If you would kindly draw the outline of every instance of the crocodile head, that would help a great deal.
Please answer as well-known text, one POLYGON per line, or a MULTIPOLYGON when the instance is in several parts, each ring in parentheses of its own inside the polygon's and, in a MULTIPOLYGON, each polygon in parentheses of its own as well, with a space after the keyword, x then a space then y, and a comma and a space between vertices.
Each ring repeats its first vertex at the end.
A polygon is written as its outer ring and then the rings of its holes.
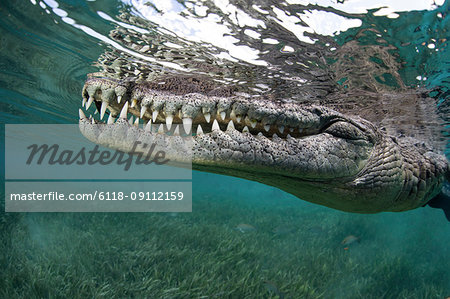
MULTIPOLYGON (((110 126, 125 125, 135 137, 125 138, 113 134, 108 137, 116 140, 103 140, 90 136, 92 141, 112 147, 126 149, 126 144, 138 139, 140 135, 163 135, 173 139, 177 135, 192 135, 192 169, 239 177, 278 187, 304 200, 345 211, 364 213, 374 213, 382 211, 404 211, 422 206, 439 192, 448 172, 447 162, 444 157, 429 151, 422 150, 413 143, 401 142, 390 136, 369 121, 340 113, 324 106, 303 104, 293 101, 235 93, 230 89, 219 88, 200 79, 174 77, 163 80, 136 82, 132 80, 121 80, 90 76, 86 82, 83 91, 83 105, 90 106, 95 103, 103 120, 108 113, 110 126), (126 119, 131 114, 148 124, 138 129, 126 119)), ((102 121, 89 120, 80 112, 80 128, 85 135, 93 121, 98 127, 102 121)))

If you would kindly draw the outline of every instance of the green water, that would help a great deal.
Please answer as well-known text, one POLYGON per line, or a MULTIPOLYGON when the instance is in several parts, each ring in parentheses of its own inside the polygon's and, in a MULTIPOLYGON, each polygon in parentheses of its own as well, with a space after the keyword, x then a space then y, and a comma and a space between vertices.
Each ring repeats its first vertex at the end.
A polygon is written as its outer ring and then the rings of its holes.
MULTIPOLYGON (((445 298, 450 296, 450 225, 441 211, 426 207, 407 212, 370 215, 350 214, 311 204, 271 187, 230 177, 193 172, 193 213, 94 213, 3 213, 0 217, 0 298, 346 298, 445 298), (340 243, 349 235, 355 235, 359 241, 344 245, 340 243), (243 232, 235 228, 242 223, 253 228, 243 232)), ((3 134, 4 123, 77 123, 82 87, 87 74, 99 70, 95 63, 99 56, 111 48, 104 41, 64 21, 51 8, 52 2, 42 5, 28 1, 0 1, 0 116, 3 134)), ((449 25, 449 1, 441 6, 430 10, 403 12, 395 19, 374 16, 373 12, 361 17, 362 24, 334 36, 316 37, 320 43, 338 47, 354 40, 363 45, 384 44, 391 45, 397 62, 402 62, 398 78, 386 75, 375 80, 395 90, 401 86, 428 88, 443 108, 448 106, 450 56, 447 44, 449 25), (371 33, 358 36, 360 28, 373 28, 386 33, 381 42, 371 33), (433 42, 438 51, 427 46, 433 42)), ((58 7, 68 13, 70 18, 105 37, 115 28, 115 24, 99 16, 97 10, 115 18, 126 6, 116 1, 58 1, 58 7)), ((278 38, 281 43, 263 59, 281 66, 289 59, 277 56, 284 45, 289 45, 296 38, 272 24, 265 37, 278 38)), ((229 63, 240 72, 234 72, 235 79, 242 81, 243 70, 262 74, 265 68, 243 61, 229 63)), ((311 67, 318 64, 313 55, 325 49, 320 45, 303 44, 306 51, 293 58, 310 57, 311 67)), ((215 51, 210 48, 192 47, 191 51, 203 59, 215 51)), ((256 74, 249 86, 270 81, 256 74)), ((284 70, 292 75, 297 71, 287 63, 284 70)), ((334 78, 343 86, 350 81, 346 78, 334 78)), ((237 8, 250 10, 249 6, 236 1, 237 8)), ((281 94, 292 92, 292 87, 287 83, 281 94)), ((309 79, 310 72, 299 72, 298 76, 309 79)), ((242 43, 255 46, 248 38, 242 37, 242 43)), ((288 13, 303 7, 285 7, 288 13)), ((238 37, 237 28, 230 31, 238 37)), ((373 61, 381 65, 375 56, 373 61)))

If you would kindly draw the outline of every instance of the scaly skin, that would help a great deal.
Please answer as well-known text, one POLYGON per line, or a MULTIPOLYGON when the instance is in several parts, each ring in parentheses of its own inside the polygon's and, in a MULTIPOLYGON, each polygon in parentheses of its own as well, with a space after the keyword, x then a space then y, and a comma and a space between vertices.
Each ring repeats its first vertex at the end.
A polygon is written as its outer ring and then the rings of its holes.
MULTIPOLYGON (((193 169, 239 177, 278 187, 304 200, 345 211, 363 213, 375 213, 383 211, 404 211, 422 206, 439 193, 450 170, 445 157, 430 151, 426 151, 407 140, 397 140, 366 120, 345 115, 323 106, 310 105, 233 93, 230 89, 221 89, 198 80, 173 78, 158 82, 146 82, 140 83, 95 77, 89 77, 83 90, 83 101, 95 103, 100 111, 109 113, 116 118, 121 110, 130 113, 147 121, 152 117, 154 123, 162 123, 185 124, 186 133, 195 132, 192 143, 192 162, 193 169)), ((111 140, 100 139, 98 133, 93 134, 92 122, 80 114, 80 130, 92 141, 114 148, 118 148, 126 151, 132 140, 155 137, 162 134, 134 127, 122 116, 113 126, 122 126, 129 135, 111 136, 111 140), (131 135, 135 138, 122 138, 131 135)), ((175 159, 184 160, 180 153, 175 159)))

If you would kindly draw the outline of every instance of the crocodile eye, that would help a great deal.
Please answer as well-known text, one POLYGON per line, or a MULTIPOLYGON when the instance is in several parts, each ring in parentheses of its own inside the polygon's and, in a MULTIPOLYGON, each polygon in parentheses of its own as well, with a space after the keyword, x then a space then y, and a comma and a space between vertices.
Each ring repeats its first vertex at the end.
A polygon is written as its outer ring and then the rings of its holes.
POLYGON ((367 137, 362 130, 358 128, 354 125, 348 122, 340 121, 333 123, 324 130, 324 132, 325 132, 332 135, 336 137, 352 140, 367 140, 367 137))

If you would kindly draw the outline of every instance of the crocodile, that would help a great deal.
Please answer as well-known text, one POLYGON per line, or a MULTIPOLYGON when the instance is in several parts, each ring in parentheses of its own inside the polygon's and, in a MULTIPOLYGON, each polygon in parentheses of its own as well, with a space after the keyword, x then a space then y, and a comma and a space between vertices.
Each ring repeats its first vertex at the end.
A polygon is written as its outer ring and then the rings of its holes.
MULTIPOLYGON (((422 206, 439 194, 445 180, 449 175, 449 167, 445 157, 432 151, 425 150, 410 140, 402 140, 389 135, 374 124, 360 117, 346 115, 324 106, 299 104, 291 101, 244 95, 220 95, 227 92, 208 88, 202 81, 176 78, 158 82, 121 82, 106 78, 91 77, 87 80, 82 94, 85 105, 89 107, 94 102, 99 106, 101 120, 107 109, 111 112, 107 123, 113 126, 120 122, 114 122, 114 115, 131 129, 135 125, 128 122, 129 113, 147 122, 146 128, 138 128, 136 140, 142 134, 164 134, 175 124, 183 124, 174 135, 190 135, 193 131, 192 158, 193 169, 239 177, 277 187, 302 199, 344 211, 362 213, 375 213, 385 211, 404 211, 422 206), (159 133, 151 129, 152 124, 162 124, 159 133)), ((88 119, 80 109, 80 125, 83 131, 93 122, 100 125, 100 120, 88 119)))
MULTIPOLYGON (((127 75, 135 68, 140 69, 134 62, 115 63, 123 53, 105 54, 101 61, 113 61, 100 72, 89 75, 82 90, 82 105, 86 110, 95 106, 100 116, 99 120, 89 117, 80 109, 80 129, 88 138, 97 143, 127 151, 131 146, 131 142, 147 136, 165 136, 168 140, 185 136, 191 138, 192 169, 248 179, 279 188, 304 200, 339 210, 358 213, 399 212, 413 209, 427 205, 443 208, 450 221, 450 199, 440 191, 450 178, 449 165, 446 158, 438 149, 428 146, 419 138, 395 133, 390 129, 397 124, 383 124, 377 112, 382 108, 380 103, 387 100, 388 111, 393 103, 409 105, 413 112, 423 104, 420 93, 409 90, 400 92, 370 91, 355 88, 353 92, 332 89, 326 94, 317 97, 328 100, 320 102, 304 101, 274 94, 253 94, 240 91, 232 86, 199 76, 173 74, 159 77, 145 76, 135 77, 127 75), (109 140, 99 139, 98 134, 91 134, 96 130, 100 131, 107 126, 120 126, 134 138, 111 135, 109 140), (374 104, 349 108, 348 97, 374 104), (103 120, 108 113, 108 120, 103 120)), ((122 43, 138 38, 137 34, 130 39, 114 31, 109 35, 122 43)), ((146 51, 150 48, 142 44, 134 43, 135 48, 146 51)), ((173 158, 183 160, 182 153, 173 158)), ((412 124, 406 122, 406 128, 412 124)))

